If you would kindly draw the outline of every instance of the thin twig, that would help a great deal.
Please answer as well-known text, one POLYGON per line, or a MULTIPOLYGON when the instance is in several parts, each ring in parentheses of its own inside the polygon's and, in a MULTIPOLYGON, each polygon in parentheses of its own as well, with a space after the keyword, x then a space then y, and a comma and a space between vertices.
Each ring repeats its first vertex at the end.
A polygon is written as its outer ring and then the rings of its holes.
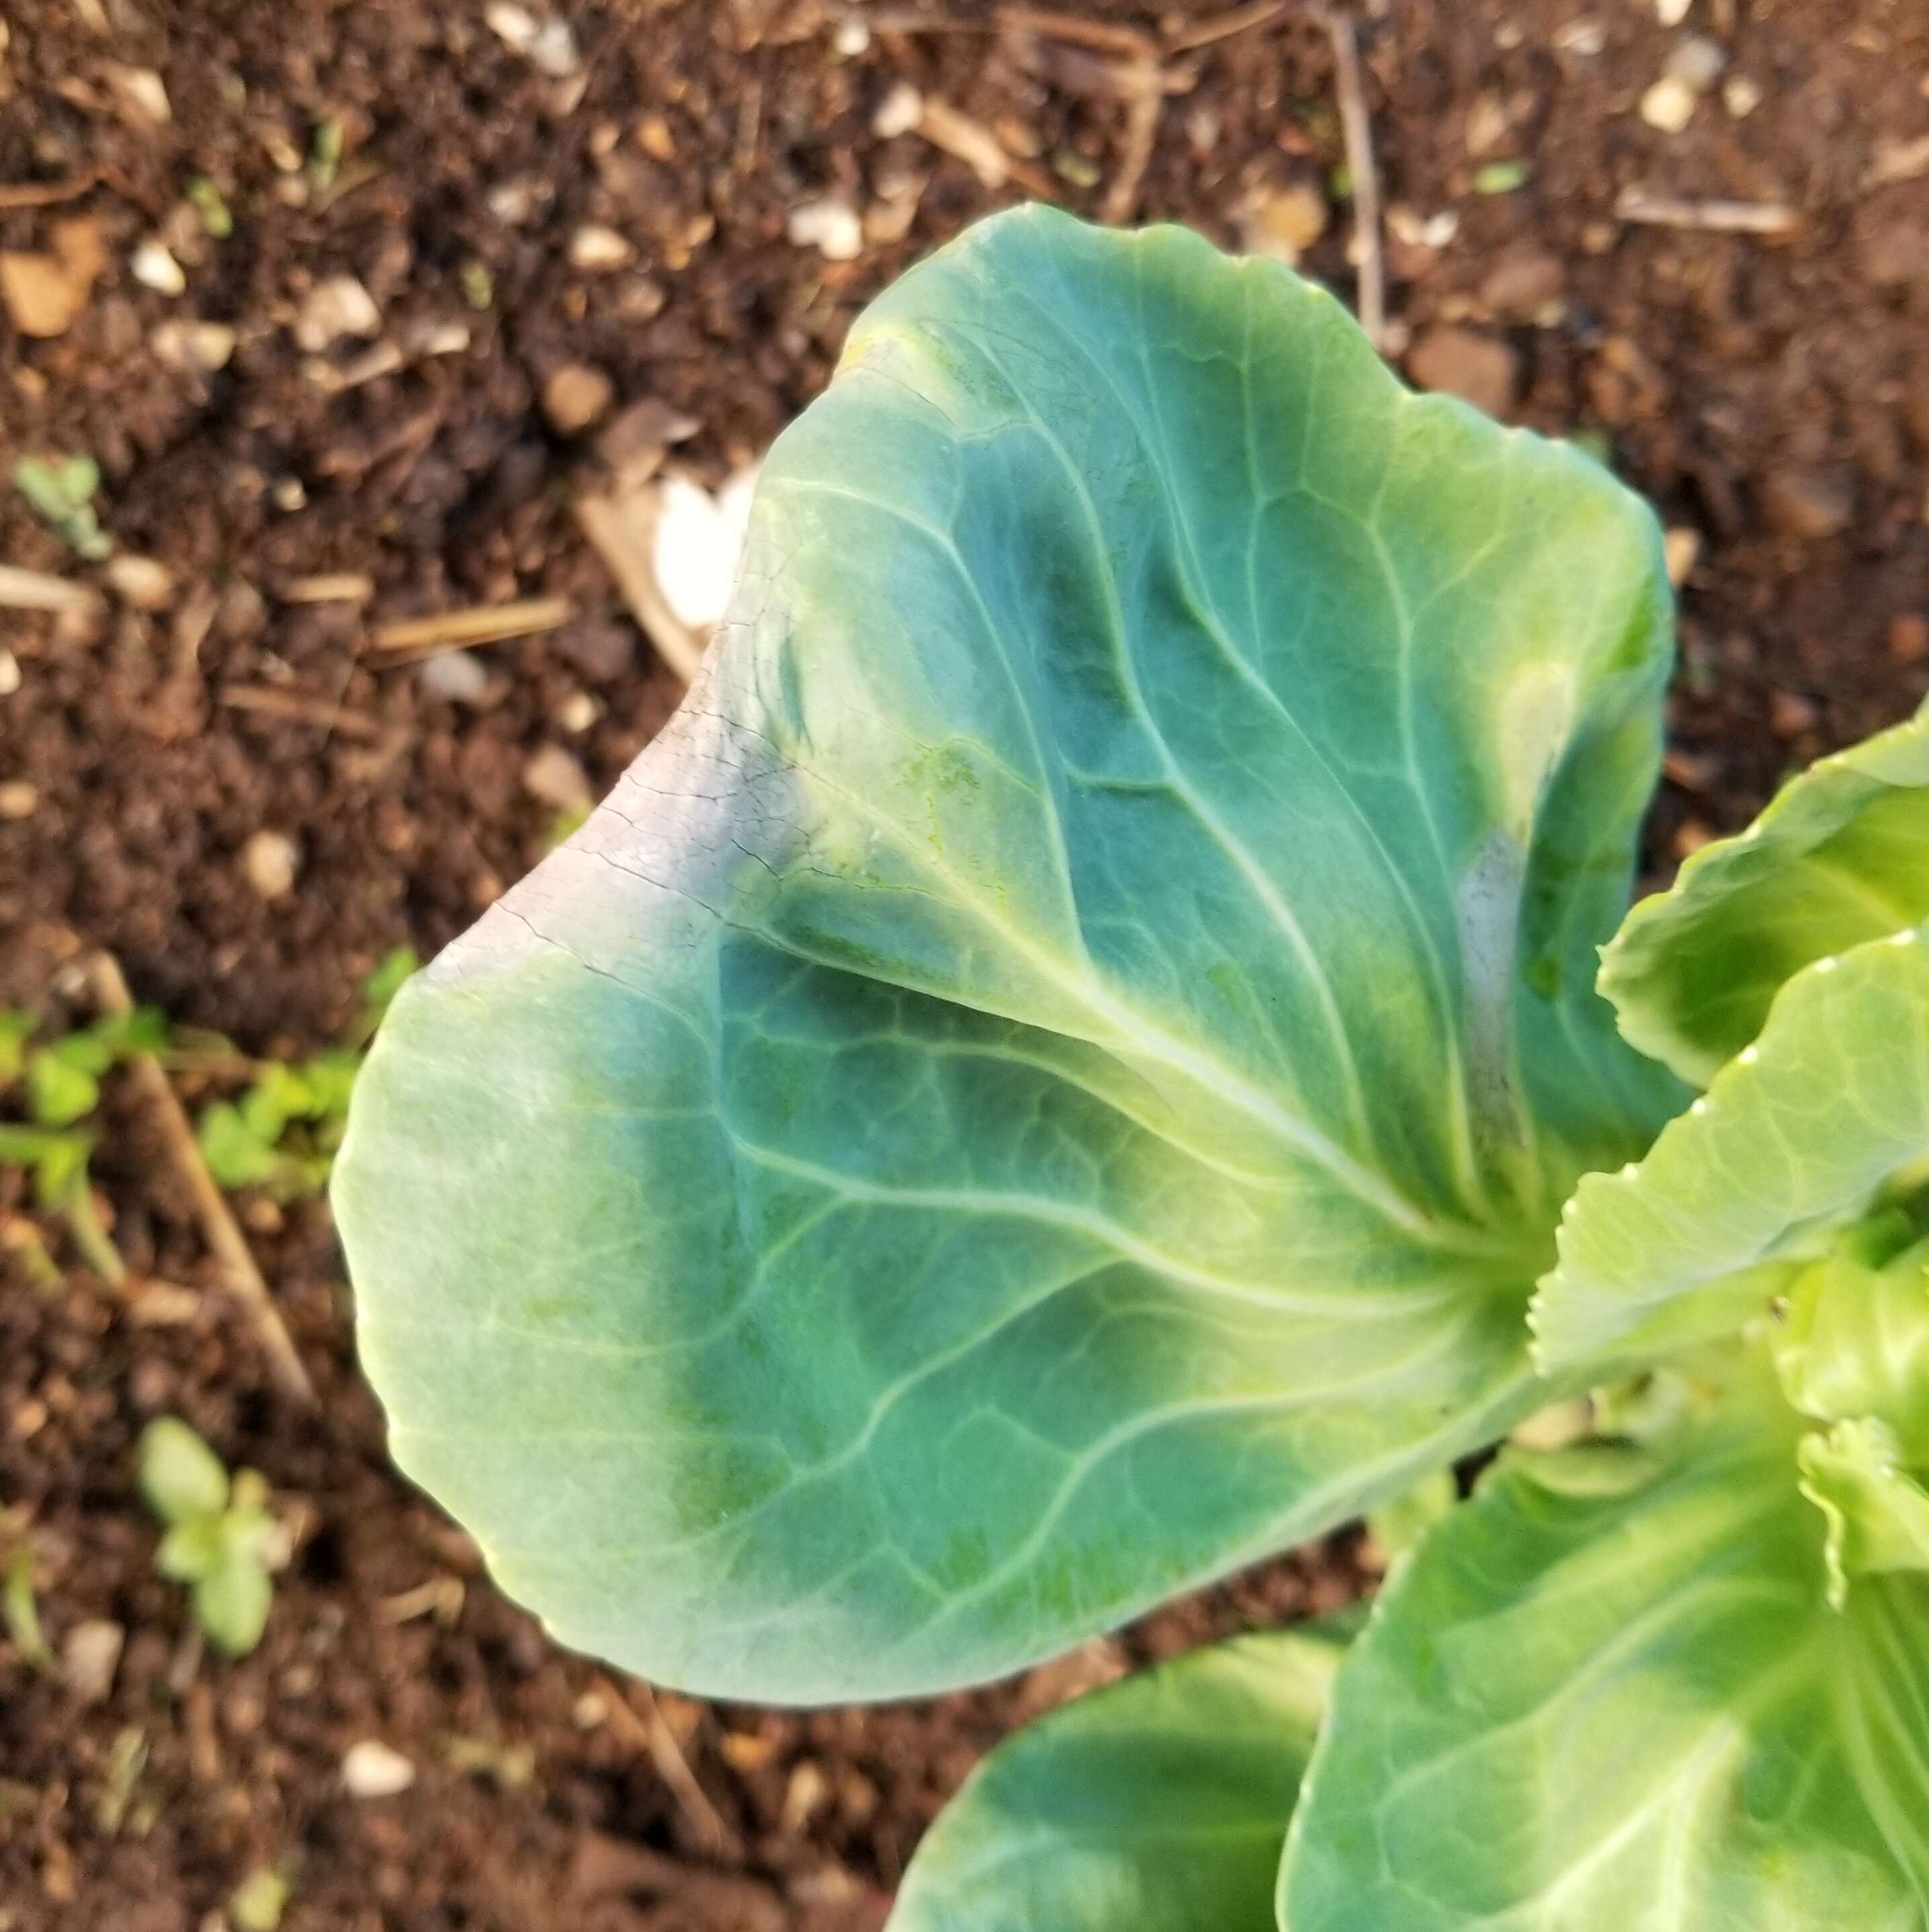
POLYGON ((715 1856, 730 1856, 736 1848, 736 1836, 704 1791, 656 1703, 651 1686, 640 1680, 633 1680, 645 1708, 640 1715, 617 1684, 607 1675, 598 1672, 590 1680, 614 1719, 633 1744, 639 1744, 648 1753, 658 1773, 680 1805, 701 1844, 715 1856))
POLYGON ((999 31, 1025 30, 1074 44, 1120 54, 1135 60, 1156 53, 1156 44, 1142 29, 1110 23, 1093 21, 1076 15, 1022 4, 1006 4, 998 8, 996 19, 999 31))
POLYGON ((653 490, 641 490, 606 494, 591 493, 580 497, 574 506, 578 523, 604 562, 632 615, 662 660, 686 686, 694 680, 702 656, 703 644, 674 614, 661 592, 651 566, 656 531, 656 497, 653 490))
POLYGON ((1684 200, 1630 188, 1622 191, 1616 204, 1616 217, 1626 223, 1710 232, 1743 233, 1774 237, 1793 232, 1802 224, 1798 212, 1783 204, 1717 200, 1684 200))
POLYGON ((58 182, 0 184, 0 212, 8 212, 53 205, 80 197, 95 186, 100 176, 92 171, 58 182))
POLYGON ((1118 169, 1106 193, 1100 211, 1102 220, 1110 225, 1123 225, 1136 214, 1144 177, 1153 155, 1165 99, 1160 69, 1155 58, 1148 53, 1126 69, 1135 88, 1126 110, 1124 130, 1118 169))
MULTIPOLYGON (((310 1409, 317 1406, 317 1396, 277 1306, 229 1207, 202 1158, 189 1117, 157 1058, 150 1052, 135 1052, 127 1058, 130 1076, 150 1102, 172 1156, 188 1187, 206 1244, 221 1266, 230 1291, 248 1307, 276 1379, 286 1395, 310 1409)), ((133 1011, 133 1000, 117 960, 104 950, 93 956, 89 973, 96 999, 104 1012, 118 1016, 133 1011)))
POLYGON ((448 610, 418 619, 396 621, 377 627, 372 640, 374 650, 388 657, 405 653, 423 653, 498 642, 560 628, 573 616, 572 607, 567 598, 550 596, 448 610))
POLYGON ((1327 14, 1327 23, 1334 53, 1338 104, 1354 202, 1360 320, 1364 331, 1377 349, 1385 338, 1385 286, 1378 184, 1370 118, 1366 100, 1355 28, 1352 14, 1336 8, 1327 14))
POLYGON ((369 715, 325 700, 266 686, 228 684, 221 688, 218 702, 228 708, 341 733, 344 736, 370 741, 380 738, 383 728, 381 721, 369 715))
POLYGON ((1180 28, 1164 37, 1163 48, 1168 55, 1189 52, 1212 45, 1268 23, 1286 11, 1288 0, 1252 0, 1252 4, 1240 6, 1202 22, 1180 28))

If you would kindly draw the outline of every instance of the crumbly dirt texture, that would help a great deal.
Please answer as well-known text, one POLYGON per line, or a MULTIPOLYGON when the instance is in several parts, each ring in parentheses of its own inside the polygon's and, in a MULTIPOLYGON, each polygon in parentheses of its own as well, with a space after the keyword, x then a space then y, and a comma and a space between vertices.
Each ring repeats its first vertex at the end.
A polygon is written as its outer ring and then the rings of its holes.
MULTIPOLYGON (((0 456, 89 454, 103 475, 94 508, 133 572, 84 562, 0 482, 0 562, 103 589, 98 607, 63 616, 0 606, 0 1000, 86 1007, 74 962, 108 946, 140 998, 268 1056, 328 1043, 386 948, 442 945, 541 855, 574 783, 607 787, 678 698, 572 511, 676 416, 674 460, 712 486, 752 457, 825 383, 853 315, 893 274, 1030 182, 1096 214, 1132 163, 1128 55, 1005 9, 770 0, 566 0, 565 10, 358 0, 8 0, 0 44, 0 456), (562 625, 430 670, 377 647, 381 626, 458 607, 562 598, 562 625), (954 112, 1016 166, 1004 186, 904 126, 903 86, 954 112)), ((238 1211, 322 1400, 311 1417, 279 1396, 253 1330, 226 1301, 155 1123, 116 1086, 94 1171, 137 1292, 118 1297, 82 1273, 50 1292, 0 1250, 0 1563, 31 1541, 40 1617, 56 1654, 121 1635, 110 1682, 0 1651, 0 1932, 216 1932, 250 1872, 285 1874, 289 1932, 837 1932, 878 1926, 917 1836, 979 1754, 1013 1724, 1148 1658, 1345 1601, 1370 1586, 1351 1538, 1289 1558, 1015 1683, 908 1708, 784 1714, 646 1694, 558 1651, 489 1586, 467 1542, 387 1467, 377 1409, 354 1369, 349 1298, 324 1209, 242 1198, 238 1211), (130 1482, 134 1438, 160 1412, 186 1415, 232 1462, 260 1469, 298 1534, 262 1648, 238 1665, 200 1652, 130 1482), (351 1796, 344 1758, 373 1740, 408 1760, 415 1781, 392 1797, 351 1796)), ((1359 0, 1364 89, 1384 201, 1390 351, 1414 380, 1468 393, 1508 419, 1591 439, 1662 513, 1685 584, 1667 781, 1650 827, 1650 873, 1748 817, 1789 769, 1906 713, 1929 682, 1929 17, 1916 0, 1696 0, 1676 26, 1647 0, 1359 0)), ((1188 28, 1241 25, 1214 5, 1091 5, 1078 18, 1149 34, 1167 80, 1132 214, 1186 220, 1226 244, 1288 250, 1352 300, 1353 223, 1328 32, 1296 0, 1197 49, 1188 28)), ((17 1177, 0 1177, 0 1213, 27 1209, 17 1177)))

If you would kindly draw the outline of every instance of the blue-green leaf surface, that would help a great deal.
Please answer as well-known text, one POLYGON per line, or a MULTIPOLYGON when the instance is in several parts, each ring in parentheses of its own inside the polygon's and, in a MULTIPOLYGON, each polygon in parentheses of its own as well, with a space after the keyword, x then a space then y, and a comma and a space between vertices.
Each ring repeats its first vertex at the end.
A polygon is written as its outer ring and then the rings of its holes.
POLYGON ((361 1345, 403 1465, 471 1527, 504 1583, 570 1642, 692 1689, 796 1700, 926 1690, 1008 1670, 1401 1489, 1533 1404, 1521 1312, 1576 1175, 1636 1153, 1682 1095, 1620 1041, 1592 986, 1595 950, 1624 904, 1634 826, 1652 784, 1671 626, 1652 519, 1592 461, 1400 386, 1336 303, 1270 262, 1232 261, 1179 230, 1110 236, 1035 210, 992 220, 904 279, 860 319, 831 388, 777 443, 763 471, 734 612, 682 710, 590 822, 399 997, 358 1088, 334 1194, 359 1299, 361 1345))
POLYGON ((1306 1630, 1260 1634, 1202 1650, 1081 1699, 1020 1731, 982 1763, 927 1834, 910 1864, 886 1932, 1273 1932, 1274 1897, 1287 1822, 1344 1646, 1317 1626, 1306 1630))
POLYGON ((1822 1516, 1798 1493, 1792 1436, 1764 1407, 1760 1414, 1726 1412, 1660 1453, 1596 1448, 1536 1458, 1510 1454, 1472 1501, 1445 1518, 1391 1582, 1340 1672, 1325 1732, 1304 1785, 1282 1875, 1281 1924, 1294 1932, 1921 1932, 1929 1925, 1929 1818, 1922 1800, 1929 1750, 1929 1580, 1916 1574, 1859 1577, 1840 1612, 1826 1607, 1822 1516))
POLYGON ((1623 1031, 1634 1044, 1701 1085, 1760 1034, 1778 989, 1797 970, 1820 958, 1918 924, 1929 915, 1929 714, 1906 723, 1812 765, 1787 784, 1759 819, 1738 836, 1712 842, 1686 860, 1672 888, 1638 904, 1604 956, 1599 988, 1617 1006, 1623 1031))
POLYGON ((1537 1293, 1532 1317, 1541 1359, 1552 1372, 1605 1356, 1637 1354, 1684 1339, 1737 1328, 1790 1288, 1839 1223, 1862 1212, 1892 1178, 1929 1153, 1929 929, 1912 928, 1804 968, 1781 988, 1760 1037, 1718 1074, 1707 1092, 1664 1130, 1645 1159, 1618 1174, 1594 1173, 1582 1180, 1563 1215, 1558 1264, 1537 1293))

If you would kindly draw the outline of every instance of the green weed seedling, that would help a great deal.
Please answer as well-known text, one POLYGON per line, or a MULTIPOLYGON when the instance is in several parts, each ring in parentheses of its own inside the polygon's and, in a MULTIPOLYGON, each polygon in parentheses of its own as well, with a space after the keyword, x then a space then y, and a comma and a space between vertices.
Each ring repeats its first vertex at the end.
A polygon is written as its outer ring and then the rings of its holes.
POLYGON ((0 1120, 0 1165, 23 1168, 31 1175, 37 1204, 62 1217, 82 1260, 104 1280, 118 1285, 125 1269, 100 1221, 94 1204, 88 1164, 96 1138, 88 1123, 100 1103, 100 1080, 115 1064, 136 1052, 165 1051, 169 1035, 165 1018, 152 1008, 138 1007, 35 1045, 39 1023, 34 1015, 16 1010, 0 1010, 0 1099, 15 1100, 26 1119, 0 1120))
POLYGON ((203 1158, 217 1183, 225 1188, 256 1187, 283 1201, 316 1193, 326 1185, 345 1128, 350 1094, 369 1042, 390 1002, 420 962, 412 949, 402 946, 389 952, 363 983, 360 1010, 340 1046, 295 1063, 266 1062, 258 1065, 245 1091, 236 1100, 214 1102, 203 1109, 197 1122, 197 1136, 203 1158))
POLYGON ((12 474, 14 483, 38 519, 80 556, 88 561, 100 561, 112 554, 114 545, 101 526, 92 504, 101 482, 98 464, 89 456, 54 458, 23 458, 15 464, 12 474))
POLYGON ((166 1526, 154 1559, 158 1574, 188 1588, 195 1618, 209 1642, 229 1657, 244 1656, 258 1646, 273 1598, 271 1573, 282 1545, 282 1532, 267 1510, 268 1485, 256 1472, 244 1468, 232 1477, 204 1440, 177 1418, 160 1418, 145 1429, 137 1449, 137 1480, 149 1510, 166 1526))

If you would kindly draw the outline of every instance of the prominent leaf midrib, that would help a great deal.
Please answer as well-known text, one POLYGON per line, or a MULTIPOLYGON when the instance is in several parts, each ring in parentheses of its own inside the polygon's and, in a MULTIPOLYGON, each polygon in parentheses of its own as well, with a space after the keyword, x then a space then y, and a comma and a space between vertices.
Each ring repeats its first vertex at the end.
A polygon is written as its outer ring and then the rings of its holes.
POLYGON ((832 1190, 854 1203, 898 1208, 919 1208, 992 1220, 1016 1216, 1076 1232, 1112 1250, 1119 1257, 1189 1288, 1270 1310, 1318 1315, 1402 1316, 1466 1294, 1465 1282, 1456 1282, 1429 1298, 1406 1288, 1382 1294, 1351 1287, 1316 1293, 1253 1285, 1249 1279, 1217 1274, 1168 1252, 1108 1217, 1049 1196, 962 1186, 919 1186, 880 1181, 749 1141, 734 1132, 731 1144, 755 1163, 832 1190))
POLYGON ((990 343, 992 332, 986 329, 984 352, 1022 406, 1034 434, 1048 446, 1065 476, 1083 518, 1105 603, 1113 654, 1135 716, 1161 760, 1172 789, 1228 858, 1291 948, 1319 1008, 1346 1090, 1353 1130, 1362 1145, 1377 1154, 1376 1138, 1350 1035, 1324 964, 1275 882, 1186 774, 1145 699, 1102 518, 1079 466, 990 343))

